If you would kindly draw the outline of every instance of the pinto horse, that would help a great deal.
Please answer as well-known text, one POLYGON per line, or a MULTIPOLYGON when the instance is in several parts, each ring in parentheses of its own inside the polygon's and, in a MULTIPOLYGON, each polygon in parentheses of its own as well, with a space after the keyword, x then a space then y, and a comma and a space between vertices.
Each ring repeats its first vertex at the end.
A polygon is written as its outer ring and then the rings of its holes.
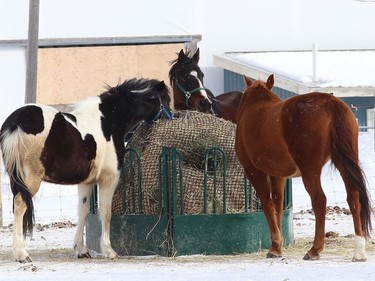
POLYGON ((111 248, 110 235, 110 226, 112 197, 119 180, 121 165, 125 150, 124 142, 126 137, 134 129, 142 123, 155 121, 165 114, 171 120, 169 91, 163 81, 149 79, 132 79, 110 89, 98 96, 89 98, 79 103, 71 113, 64 113, 46 105, 29 104, 22 107, 13 112, 2 125, 0 135, 1 149, 6 170, 10 178, 11 187, 14 197, 14 230, 13 252, 15 260, 21 262, 32 262, 26 249, 24 238, 28 230, 32 234, 34 219, 34 214, 32 198, 37 192, 42 181, 60 184, 78 184, 79 204, 77 231, 74 240, 74 251, 79 258, 90 257, 89 251, 83 240, 83 232, 89 209, 89 199, 91 195, 93 184, 99 183, 100 211, 102 226, 102 234, 100 242, 101 252, 104 258, 117 258, 117 253, 111 248))
POLYGON ((340 173, 345 185, 347 193, 347 201, 353 217, 355 234, 355 248, 353 261, 366 261, 365 238, 369 237, 371 230, 371 204, 365 182, 365 177, 360 165, 358 157, 358 127, 355 117, 349 108, 339 99, 330 94, 322 93, 312 93, 296 96, 283 101, 271 91, 274 83, 274 78, 272 74, 266 82, 258 81, 253 82, 245 76, 245 82, 247 86, 238 111, 235 149, 240 162, 244 168, 247 177, 254 187, 261 201, 262 207, 268 223, 272 245, 267 255, 269 258, 282 256, 283 238, 281 228, 283 206, 284 186, 287 177, 296 177, 301 176, 306 189, 310 196, 316 220, 314 244, 304 257, 305 260, 318 260, 324 247, 326 202, 326 197, 322 189, 320 178, 322 168, 329 158, 340 173))
POLYGON ((233 122, 236 123, 237 110, 242 96, 242 92, 236 91, 228 92, 215 97, 212 92, 204 87, 203 81, 204 75, 199 66, 198 67, 199 57, 199 49, 197 49, 196 53, 191 57, 182 50, 179 53, 177 59, 171 62, 171 68, 169 73, 170 83, 173 90, 174 104, 174 108, 178 110, 195 110, 208 113, 212 113, 220 117, 233 122))

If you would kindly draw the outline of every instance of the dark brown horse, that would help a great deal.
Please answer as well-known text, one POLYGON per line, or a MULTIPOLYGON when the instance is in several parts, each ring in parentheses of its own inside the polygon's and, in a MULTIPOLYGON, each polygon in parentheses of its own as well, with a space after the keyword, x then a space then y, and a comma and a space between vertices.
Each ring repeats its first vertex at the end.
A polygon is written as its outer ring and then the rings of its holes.
POLYGON ((358 154, 358 125, 352 112, 341 100, 329 94, 321 93, 312 93, 296 96, 283 101, 271 91, 274 83, 274 78, 272 74, 266 82, 258 81, 253 82, 245 76, 245 81, 247 86, 239 108, 237 117, 236 152, 248 178, 254 187, 261 201, 264 212, 268 222, 272 245, 266 257, 278 257, 282 255, 283 236, 281 230, 281 225, 283 205, 284 185, 286 177, 296 177, 301 176, 306 189, 310 196, 316 220, 315 238, 312 246, 303 259, 310 260, 319 259, 320 252, 324 249, 326 197, 322 189, 320 178, 322 168, 329 159, 339 171, 344 181, 347 193, 347 201, 353 217, 355 233, 355 248, 353 261, 366 261, 365 238, 369 237, 371 230, 371 205, 365 182, 365 177, 359 163, 358 154))
POLYGON ((233 122, 236 123, 237 110, 242 96, 242 92, 236 91, 228 92, 215 97, 212 92, 204 87, 203 81, 204 75, 199 66, 198 67, 199 57, 199 48, 194 55, 190 57, 188 53, 184 53, 183 49, 178 53, 178 58, 171 63, 172 65, 169 73, 170 83, 173 90, 174 102, 174 108, 177 110, 195 110, 203 112, 212 113, 220 117, 233 122))

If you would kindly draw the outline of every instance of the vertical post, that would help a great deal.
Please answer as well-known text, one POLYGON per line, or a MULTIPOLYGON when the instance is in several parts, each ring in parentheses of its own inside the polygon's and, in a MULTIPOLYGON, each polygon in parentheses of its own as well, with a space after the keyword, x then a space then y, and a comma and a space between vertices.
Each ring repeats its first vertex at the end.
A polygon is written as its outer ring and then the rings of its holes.
POLYGON ((38 47, 38 39, 39 17, 39 0, 29 0, 29 16, 28 37, 26 53, 26 80, 25 103, 36 103, 37 74, 37 69, 38 47))
POLYGON ((317 82, 319 81, 318 72, 318 61, 317 63, 318 57, 318 46, 315 42, 313 45, 313 82, 317 82))
POLYGON ((1 182, 2 184, 1 178, 2 180, 1 170, 1 166, 2 160, 0 155, 0 227, 3 227, 3 216, 2 201, 2 186, 1 182))

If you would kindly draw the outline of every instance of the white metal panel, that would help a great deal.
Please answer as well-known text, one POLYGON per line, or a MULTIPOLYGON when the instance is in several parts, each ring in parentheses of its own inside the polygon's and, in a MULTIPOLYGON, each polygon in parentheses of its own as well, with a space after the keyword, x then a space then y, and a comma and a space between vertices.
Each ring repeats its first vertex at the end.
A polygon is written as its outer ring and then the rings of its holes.
POLYGON ((0 47, 0 116, 0 123, 1 125, 8 115, 16 109, 24 104, 25 90, 26 62, 25 64, 25 49, 20 47, 21 48, 16 48, 0 47))
POLYGON ((150 36, 173 35, 182 35, 197 34, 201 32, 201 22, 197 21, 195 1, 183 2, 171 0, 139 0, 135 1, 129 0, 122 1, 114 0, 41 0, 40 15, 40 38, 108 37, 115 36, 150 36))
POLYGON ((0 0, 0 40, 25 39, 27 38, 28 20, 29 1, 23 0, 10 0, 12 1, 4 0, 0 0))

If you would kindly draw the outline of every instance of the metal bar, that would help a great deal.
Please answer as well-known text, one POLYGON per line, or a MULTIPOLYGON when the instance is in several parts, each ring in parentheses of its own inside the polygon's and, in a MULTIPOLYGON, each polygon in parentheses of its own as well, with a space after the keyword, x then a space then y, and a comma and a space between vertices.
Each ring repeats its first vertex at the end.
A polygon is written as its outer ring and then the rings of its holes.
POLYGON ((216 150, 211 149, 208 151, 212 152, 213 150, 213 158, 214 176, 214 181, 213 198, 213 213, 216 214, 217 212, 217 155, 216 150))
POLYGON ((26 75, 25 98, 25 103, 36 103, 37 76, 37 72, 38 50, 38 39, 39 17, 39 0, 29 0, 29 19, 28 36, 26 52, 26 75))
POLYGON ((206 151, 205 158, 205 167, 203 188, 204 202, 204 211, 203 209, 204 214, 207 214, 208 210, 207 209, 207 202, 208 198, 207 193, 208 173, 208 160, 207 162, 208 155, 206 151))
POLYGON ((134 170, 134 159, 132 153, 129 153, 129 164, 130 176, 129 174, 130 180, 130 190, 132 198, 131 203, 132 201, 132 209, 134 214, 136 212, 135 187, 134 170))
POLYGON ((226 155, 224 151, 220 149, 221 155, 222 153, 223 165, 223 214, 226 214, 227 212, 227 192, 226 185, 227 179, 226 181, 227 163, 227 159, 226 155))
MULTIPOLYGON (((0 180, 0 227, 3 227, 3 215, 2 198, 2 187, 1 185, 2 181, 0 180)), ((2 159, 0 155, 0 178, 1 180, 2 178, 1 171, 2 171, 1 167, 2 159)))
POLYGON ((205 161, 204 184, 204 213, 207 213, 207 192, 208 170, 208 157, 211 153, 213 157, 214 172, 213 177, 214 177, 213 181, 214 185, 213 194, 213 213, 217 213, 217 175, 218 157, 218 153, 220 153, 222 157, 223 165, 223 171, 222 169, 223 177, 223 209, 222 213, 225 214, 227 213, 226 194, 226 177, 227 161, 225 152, 220 148, 218 147, 213 147, 209 149, 208 149, 205 154, 205 161))
MULTIPOLYGON (((124 157, 122 165, 121 174, 121 182, 122 200, 123 212, 125 213, 127 207, 126 200, 126 168, 125 170, 126 164, 126 158, 124 157)), ((125 149, 125 155, 127 151, 125 149)))
POLYGON ((184 205, 184 197, 183 182, 183 178, 182 159, 181 155, 177 150, 176 156, 178 157, 179 161, 179 181, 180 199, 180 214, 183 215, 185 214, 184 205))
MULTIPOLYGON (((42 48, 55 47, 68 47, 91 46, 123 45, 153 44, 164 44, 197 42, 202 40, 202 35, 181 35, 159 36, 144 36, 122 37, 99 37, 77 38, 58 38, 38 39, 38 46, 42 48)), ((10 40, 0 40, 0 46, 6 46, 27 47, 27 40, 22 39, 10 40)))
POLYGON ((161 155, 159 159, 159 199, 160 203, 163 202, 163 205, 160 205, 161 211, 162 209, 165 215, 165 211, 168 215, 169 211, 169 194, 168 173, 168 158, 169 150, 167 147, 163 147, 161 155))
POLYGON ((136 149, 135 151, 137 158, 137 170, 138 188, 138 202, 139 212, 142 213, 143 213, 143 198, 142 181, 141 164, 141 158, 139 153, 136 149))
POLYGON ((93 214, 97 214, 98 206, 98 197, 97 184, 94 184, 92 188, 93 188, 92 193, 90 199, 90 212, 93 214))
POLYGON ((172 214, 173 216, 178 214, 178 205, 177 194, 178 196, 177 189, 177 181, 176 160, 177 156, 176 147, 172 147, 171 150, 171 173, 171 180, 172 188, 170 189, 172 192, 172 197, 173 203, 172 214))
POLYGON ((245 204, 245 211, 246 213, 249 212, 249 197, 248 186, 248 182, 246 176, 244 176, 244 188, 245 204))

